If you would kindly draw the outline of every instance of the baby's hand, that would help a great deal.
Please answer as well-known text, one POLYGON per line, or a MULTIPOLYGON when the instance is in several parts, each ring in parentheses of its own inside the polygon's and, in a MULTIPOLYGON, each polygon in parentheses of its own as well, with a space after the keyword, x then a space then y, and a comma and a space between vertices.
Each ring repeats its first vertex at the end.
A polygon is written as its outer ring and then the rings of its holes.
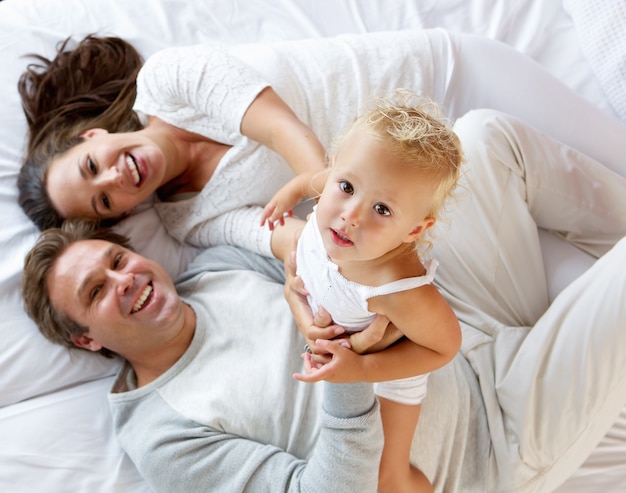
POLYGON ((293 216, 293 208, 302 200, 307 196, 305 184, 310 180, 310 174, 306 173, 293 178, 278 191, 264 208, 261 220, 261 227, 267 222, 268 227, 273 230, 276 224, 284 225, 284 216, 293 216))
POLYGON ((278 206, 278 202, 275 201, 276 197, 274 197, 270 203, 266 205, 263 211, 260 225, 263 226, 266 222, 272 232, 277 225, 283 226, 285 222, 284 217, 293 217, 293 210, 291 209, 285 211, 278 206))

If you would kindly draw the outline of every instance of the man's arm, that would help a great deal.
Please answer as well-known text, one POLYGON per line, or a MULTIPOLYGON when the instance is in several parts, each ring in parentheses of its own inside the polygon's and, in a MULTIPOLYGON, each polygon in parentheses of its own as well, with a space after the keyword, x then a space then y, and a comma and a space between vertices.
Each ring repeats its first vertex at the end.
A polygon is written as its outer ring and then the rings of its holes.
POLYGON ((175 280, 177 284, 192 278, 202 272, 216 272, 232 270, 250 270, 262 273, 271 279, 281 284, 285 281, 285 275, 283 265, 279 260, 260 255, 239 247, 228 245, 220 245, 207 249, 197 256, 189 266, 185 273, 184 273, 175 280))
POLYGON ((157 393, 138 399, 121 399, 116 395, 112 396, 114 421, 119 441, 142 475, 156 492, 187 493, 210 491, 226 492, 231 491, 274 491, 297 492, 304 491, 375 492, 377 488, 378 467, 383 438, 378 406, 370 384, 354 384, 342 385, 325 383, 324 398, 320 412, 321 430, 313 452, 308 460, 294 456, 271 444, 260 443, 203 425, 182 416, 164 402, 157 393))

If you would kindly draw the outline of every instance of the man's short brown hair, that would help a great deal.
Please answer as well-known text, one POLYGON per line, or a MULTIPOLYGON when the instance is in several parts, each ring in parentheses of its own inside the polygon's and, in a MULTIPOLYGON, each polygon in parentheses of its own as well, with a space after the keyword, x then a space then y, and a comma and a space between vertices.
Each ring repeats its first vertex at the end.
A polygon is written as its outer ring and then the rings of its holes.
MULTIPOLYGON (((27 314, 34 320, 42 334, 52 342, 72 348, 77 348, 71 339, 89 331, 88 327, 82 326, 54 307, 50 299, 48 287, 48 277, 57 260, 66 250, 73 243, 84 240, 103 240, 131 249, 128 238, 115 232, 108 228, 101 227, 95 221, 77 220, 66 220, 60 228, 47 229, 40 234, 36 243, 27 255, 25 259, 21 285, 21 292, 27 314)), ((99 352, 104 356, 111 357, 114 353, 103 347, 99 352)))

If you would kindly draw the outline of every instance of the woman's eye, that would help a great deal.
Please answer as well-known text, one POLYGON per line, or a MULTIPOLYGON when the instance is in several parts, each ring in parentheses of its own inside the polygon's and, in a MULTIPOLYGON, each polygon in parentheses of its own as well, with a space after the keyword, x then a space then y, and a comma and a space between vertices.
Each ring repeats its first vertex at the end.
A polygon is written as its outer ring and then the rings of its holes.
POLYGON ((102 203, 105 208, 105 209, 110 210, 110 202, 107 196, 105 195, 103 195, 102 198, 102 203))
POLYGON ((97 168, 94 161, 90 158, 88 156, 87 161, 87 167, 90 173, 94 175, 97 174, 97 168))
POLYGON ((383 204, 376 204, 374 207, 375 210, 378 214, 387 216, 391 214, 391 212, 388 207, 383 204))
POLYGON ((339 183, 340 188, 344 193, 351 194, 354 192, 352 185, 348 182, 347 181, 343 181, 339 183))

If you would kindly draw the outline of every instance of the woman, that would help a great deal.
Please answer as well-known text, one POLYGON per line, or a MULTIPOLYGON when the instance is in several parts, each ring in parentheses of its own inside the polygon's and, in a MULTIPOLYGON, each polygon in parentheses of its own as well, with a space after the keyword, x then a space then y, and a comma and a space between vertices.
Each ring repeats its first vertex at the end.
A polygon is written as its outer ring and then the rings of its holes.
MULTIPOLYGON (((303 179, 308 171, 316 172, 325 168, 325 151, 315 136, 257 74, 236 59, 216 50, 192 49, 176 51, 173 58, 154 57, 139 74, 139 88, 135 108, 143 109, 145 127, 131 105, 135 97, 135 76, 142 60, 132 46, 120 39, 88 36, 74 50, 66 51, 67 41, 62 44, 54 62, 38 57, 44 66, 31 66, 21 79, 19 86, 30 128, 27 159, 18 180, 21 206, 41 229, 58 224, 66 217, 90 217, 102 220, 120 219, 157 192, 162 199, 178 194, 202 190, 214 173, 223 156, 234 146, 248 146, 248 138, 257 140, 282 156, 303 179), (228 85, 215 83, 220 77, 231 78, 228 85), (45 97, 49 93, 57 95, 53 101, 45 97), (66 84, 75 75, 77 84, 66 84), (170 71, 177 75, 168 78, 170 71)), ((263 173, 251 158, 231 172, 222 168, 219 177, 241 174, 244 182, 253 170, 262 174, 267 187, 250 190, 243 201, 244 206, 251 200, 258 204, 271 198, 271 192, 294 175, 285 164, 279 162, 263 173)), ((234 194, 234 204, 239 205, 242 197, 234 194)))
MULTIPOLYGON (((324 165, 323 148, 346 126, 368 96, 387 93, 400 86, 424 94, 441 103, 452 119, 475 107, 491 107, 514 114, 568 144, 572 144, 616 170, 626 152, 625 125, 602 113, 567 89, 530 60, 500 43, 468 35, 453 35, 439 29, 345 36, 339 38, 232 47, 227 53, 206 46, 168 49, 153 56, 139 72, 134 110, 146 117, 143 130, 114 136, 99 129, 117 131, 116 125, 86 118, 69 132, 73 141, 46 129, 34 137, 18 183, 23 210, 41 227, 57 223, 61 218, 78 216, 123 217, 156 192, 161 200, 155 205, 170 234, 181 241, 194 245, 233 243, 271 256, 270 231, 257 226, 267 217, 271 224, 290 208, 298 197, 273 197, 280 186, 293 177, 293 172, 263 143, 280 151, 296 173, 307 170, 301 181, 324 165), (264 131, 275 121, 277 93, 317 135, 322 145, 299 122, 299 140, 286 139, 286 146, 277 146, 264 131), (150 160, 135 159, 131 150, 146 145, 161 157, 154 181, 150 160), (110 171, 111 181, 100 180, 114 163, 138 186, 122 188, 115 184, 116 170, 110 171), (106 188, 117 187, 120 207, 113 208, 106 188), (37 218, 42 210, 54 216, 53 220, 37 218), (89 153, 100 155, 100 163, 94 162, 89 153), (261 100, 267 94, 273 95, 267 105, 261 100), (87 183, 94 191, 85 198, 87 183), (584 128, 578 124, 583 119, 589 126, 584 128), (138 140, 147 134, 151 141, 138 140)), ((41 90, 28 82, 28 73, 21 86, 27 114, 34 120, 32 104, 53 89, 41 90)))

